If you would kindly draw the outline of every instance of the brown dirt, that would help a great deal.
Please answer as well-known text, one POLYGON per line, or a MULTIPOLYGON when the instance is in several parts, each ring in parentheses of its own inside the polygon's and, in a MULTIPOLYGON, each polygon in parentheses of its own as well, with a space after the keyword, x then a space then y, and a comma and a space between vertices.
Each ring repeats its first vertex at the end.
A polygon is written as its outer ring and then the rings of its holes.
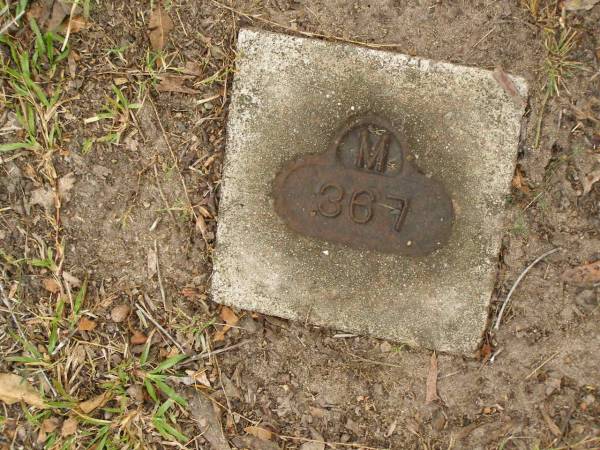
MULTIPOLYGON (((202 434, 215 417, 203 403, 178 412, 178 424, 191 440, 184 448, 245 448, 310 449, 307 439, 332 443, 329 448, 464 448, 481 449, 600 448, 599 284, 571 285, 560 277, 566 269, 600 258, 600 182, 584 195, 582 179, 600 166, 600 76, 600 4, 587 12, 564 14, 565 24, 578 31, 577 45, 569 57, 583 65, 561 88, 561 95, 550 98, 544 113, 540 148, 533 147, 544 96, 545 71, 544 25, 559 31, 560 10, 553 1, 538 21, 516 0, 457 2, 408 0, 334 1, 330 0, 234 2, 236 13, 211 1, 167 1, 167 10, 174 23, 165 51, 169 69, 197 62, 202 70, 185 84, 199 93, 158 92, 145 65, 149 2, 93 2, 90 27, 70 36, 70 47, 78 59, 60 64, 68 101, 61 108, 62 144, 50 155, 59 177, 72 172, 76 180, 68 202, 61 207, 59 237, 66 251, 54 257, 70 275, 90 281, 84 310, 99 324, 95 330, 60 334, 67 350, 50 356, 45 349, 57 296, 41 287, 50 272, 32 265, 11 263, 8 258, 40 258, 39 242, 55 248, 57 234, 43 208, 30 204, 32 191, 49 183, 40 176, 40 160, 29 152, 7 162, 7 154, 0 155, 0 265, 4 290, 30 341, 55 364, 44 369, 51 380, 62 379, 73 399, 85 400, 104 391, 114 365, 138 358, 141 348, 128 342, 136 329, 148 336, 156 326, 134 314, 122 323, 113 322, 110 311, 118 304, 145 304, 155 319, 190 353, 244 344, 215 356, 186 364, 185 368, 207 374, 210 387, 200 389, 222 405, 217 408, 224 434, 202 434), (490 323, 515 280, 530 262, 550 248, 562 249, 531 269, 516 291, 498 332, 488 332, 481 353, 467 357, 439 354, 438 401, 424 404, 431 352, 363 337, 341 336, 332 331, 239 311, 240 320, 219 342, 214 339, 224 320, 208 297, 215 226, 218 220, 219 187, 231 73, 213 82, 200 82, 223 68, 233 69, 236 30, 243 24, 286 32, 313 32, 372 43, 394 43, 400 52, 491 69, 496 66, 525 77, 533 88, 518 161, 525 181, 507 201, 508 217, 490 323), (81 152, 84 139, 103 135, 102 123, 84 124, 82 120, 98 113, 118 78, 131 101, 145 100, 141 110, 132 111, 120 145, 96 143, 88 154, 81 152), (274 432, 269 442, 245 437, 244 428, 257 424, 274 432), (64 361, 81 346, 86 353, 77 372, 64 361), (161 280, 150 265, 157 247, 161 280), (107 50, 126 45, 122 60, 107 50)), ((0 410, 0 448, 39 448, 37 427, 17 405, 0 410)), ((123 394, 126 411, 138 414, 131 427, 144 448, 167 446, 150 422, 154 404, 145 395, 137 404, 123 394)), ((5 356, 25 355, 7 306, 0 302, 0 353, 5 356)), ((44 385, 35 367, 1 358, 0 371, 28 375, 35 386, 44 385)), ((157 331, 150 357, 158 363, 174 346, 157 331)), ((80 423, 77 443, 85 448, 94 436, 85 436, 86 425, 80 423)), ((121 423, 117 412, 98 410, 94 416, 121 423)), ((27 44, 33 39, 26 27, 12 34, 27 44)), ((0 75, 3 95, 12 95, 6 76, 0 75)), ((65 419, 69 410, 56 408, 51 414, 65 419)))

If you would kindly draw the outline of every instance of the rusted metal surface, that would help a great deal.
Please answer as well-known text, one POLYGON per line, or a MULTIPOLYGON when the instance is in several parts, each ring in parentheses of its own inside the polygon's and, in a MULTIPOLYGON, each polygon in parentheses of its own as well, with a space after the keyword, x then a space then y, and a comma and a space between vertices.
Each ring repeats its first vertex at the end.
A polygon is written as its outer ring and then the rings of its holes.
POLYGON ((286 164, 274 179, 273 190, 276 212, 290 228, 301 234, 358 248, 412 256, 424 256, 443 246, 451 235, 454 217, 452 202, 441 183, 422 174, 411 161, 402 137, 387 120, 370 115, 349 120, 336 134, 327 150, 322 153, 306 155, 286 164))

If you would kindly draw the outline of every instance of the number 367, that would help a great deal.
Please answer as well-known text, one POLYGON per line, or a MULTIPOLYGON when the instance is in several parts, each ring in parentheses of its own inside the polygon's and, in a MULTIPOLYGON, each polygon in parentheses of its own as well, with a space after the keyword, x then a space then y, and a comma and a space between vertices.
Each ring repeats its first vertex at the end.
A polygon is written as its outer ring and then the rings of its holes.
MULTIPOLYGON (((393 206, 377 203, 377 195, 374 190, 367 189, 365 190, 353 190, 347 197, 348 216, 354 223, 361 224, 366 224, 372 219, 374 212, 374 206, 378 205, 388 209, 395 216, 393 224, 393 229, 399 232, 406 212, 407 201, 397 196, 389 194, 384 197, 393 201, 398 202, 393 206)), ((324 183, 319 190, 319 198, 317 202, 317 210, 320 215, 324 217, 333 218, 338 217, 342 212, 344 204, 346 201, 346 193, 343 187, 337 184, 329 183, 324 183)))

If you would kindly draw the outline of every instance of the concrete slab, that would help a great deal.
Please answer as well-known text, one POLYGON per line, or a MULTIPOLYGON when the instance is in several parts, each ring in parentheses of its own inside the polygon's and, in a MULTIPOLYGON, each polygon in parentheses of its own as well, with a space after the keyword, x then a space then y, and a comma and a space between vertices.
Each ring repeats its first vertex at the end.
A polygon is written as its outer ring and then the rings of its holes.
MULTIPOLYGON (((240 31, 238 42, 239 57, 232 96, 212 287, 213 300, 227 305, 324 326, 451 352, 470 352, 476 350, 485 327, 503 229, 504 206, 515 164, 523 106, 512 101, 493 78, 490 71, 421 59, 390 52, 246 29, 240 31), (419 167, 430 179, 439 181, 451 199, 455 218, 449 239, 424 257, 389 253, 309 233, 298 234, 276 211, 274 185, 277 174, 298 159, 328 150, 344 121, 371 113, 388 121, 408 147, 407 164, 419 167)), ((522 78, 511 77, 522 97, 526 96, 527 86, 522 78)), ((359 215, 368 213, 363 205, 369 196, 356 200, 359 215)))

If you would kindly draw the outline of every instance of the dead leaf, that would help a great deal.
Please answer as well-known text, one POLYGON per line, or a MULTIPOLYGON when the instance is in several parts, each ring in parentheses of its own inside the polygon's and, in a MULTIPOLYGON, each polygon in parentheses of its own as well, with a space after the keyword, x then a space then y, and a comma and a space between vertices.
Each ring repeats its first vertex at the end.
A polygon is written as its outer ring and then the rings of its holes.
POLYGON ((67 58, 67 63, 68 67, 69 75, 71 79, 69 83, 76 87, 76 82, 75 80, 77 76, 77 54, 75 51, 71 50, 67 58))
POLYGON ((221 310, 220 315, 221 319, 225 322, 225 325, 219 330, 215 333, 214 337, 214 341, 223 341, 226 333, 234 326, 238 323, 239 319, 235 313, 228 306, 223 306, 221 310))
POLYGON ((197 299, 202 298, 202 292, 199 288, 191 287, 184 287, 181 292, 181 295, 189 299, 197 299))
POLYGON ((519 190, 525 194, 530 194, 531 190, 526 181, 522 170, 517 166, 514 176, 512 180, 512 185, 514 188, 519 190))
POLYGON ((566 0, 564 3, 564 9, 568 11, 587 10, 591 10, 600 0, 566 0))
POLYGON ((203 73, 203 67, 199 62, 193 61, 187 61, 182 71, 182 73, 186 74, 187 75, 191 75, 195 77, 200 77, 203 73))
POLYGON ((209 379, 208 378, 206 370, 201 370, 203 371, 186 371, 186 372, 193 381, 208 387, 212 387, 209 379), (190 372, 192 373, 187 373, 190 372))
POLYGON ((125 304, 121 304, 116 306, 111 310, 111 318, 113 322, 119 323, 124 321, 128 316, 130 312, 130 306, 125 304))
POLYGON ((65 282, 72 287, 76 288, 81 286, 81 280, 74 276, 68 272, 63 270, 62 275, 65 282))
POLYGON ((77 33, 90 27, 91 23, 88 19, 87 21, 83 16, 76 16, 78 17, 73 17, 70 21, 70 33, 73 34, 77 33))
POLYGON ((168 35, 174 26, 172 21, 160 2, 159 3, 151 14, 148 26, 149 32, 149 37, 153 50, 157 51, 161 50, 165 47, 168 35))
POLYGON ((223 319, 226 323, 228 325, 231 327, 236 325, 239 321, 239 320, 238 316, 234 313, 232 309, 226 306, 224 306, 221 310, 220 315, 221 319, 223 319))
POLYGON ((91 331, 95 329, 97 325, 98 324, 94 321, 84 316, 79 320, 78 327, 79 331, 91 331))
MULTIPOLYGON (((573 104, 569 105, 575 114, 576 119, 580 121, 584 121, 588 120, 596 124, 600 124, 600 116, 597 116, 595 111, 596 107, 600 104, 600 100, 592 98, 591 100, 584 100, 576 106, 573 104)), ((600 50, 598 50, 596 55, 600 55, 600 50)))
POLYGON ((426 389, 426 404, 430 403, 440 398, 437 393, 437 384, 438 370, 437 357, 435 352, 433 352, 431 358, 430 362, 430 366, 427 378, 426 389))
POLYGON ((261 427, 255 426, 249 426, 244 428, 245 432, 258 438, 267 441, 272 439, 272 433, 271 431, 261 427))
POLYGON ((583 285, 592 284, 600 282, 600 260, 591 263, 582 265, 566 270, 562 275, 562 280, 566 282, 578 285, 583 285))
POLYGON ((328 414, 326 409, 315 407, 310 407, 310 413, 313 417, 322 418, 326 417, 327 415, 328 414))
POLYGON ((198 209, 201 214, 204 218, 212 219, 213 217, 213 216, 204 206, 200 205, 198 205, 198 209))
POLYGON ((523 98, 520 95, 514 83, 508 74, 503 71, 501 67, 496 67, 492 74, 494 78, 510 98, 519 106, 523 106, 525 102, 523 98))
POLYGON ((393 434, 396 429, 398 421, 397 422, 397 419, 393 421, 388 428, 385 434, 385 437, 388 438, 393 434))
POLYGON ((39 188, 31 191, 30 205, 38 205, 49 211, 54 208, 54 193, 50 190, 43 188, 39 188))
POLYGON ((491 355, 493 350, 492 346, 488 343, 484 343, 480 350, 480 355, 482 360, 487 361, 487 360, 491 355))
POLYGON ((200 214, 197 218, 196 223, 196 229, 200 232, 204 239, 206 239, 208 228, 204 217, 200 214))
POLYGON ((60 292, 60 285, 52 278, 45 278, 42 280, 43 288, 52 293, 56 293, 60 292))
POLYGON ((541 405, 540 407, 540 411, 547 426, 554 436, 558 437, 562 435, 562 433, 560 429, 553 420, 550 416, 547 410, 547 405, 541 405))
POLYGON ((482 414, 486 415, 490 415, 495 413, 496 411, 497 410, 493 407, 485 406, 487 407, 482 408, 482 414))
POLYGON ((137 384, 138 385, 133 385, 129 386, 126 390, 127 395, 134 401, 138 403, 142 403, 143 402, 145 398, 144 393, 144 389, 141 385, 137 384))
MULTIPOLYGON (((39 205, 43 207, 47 210, 52 210, 55 206, 55 194, 52 188, 39 188, 31 192, 30 205, 39 205)), ((73 187, 75 182, 75 177, 73 173, 70 173, 58 179, 57 188, 58 197, 60 201, 68 202, 70 198, 70 191, 73 187)))
POLYGON ((48 433, 52 433, 58 428, 59 424, 59 420, 55 417, 51 417, 46 419, 42 421, 38 435, 37 442, 40 444, 45 442, 47 438, 48 433))
POLYGON ((64 421, 61 430, 61 435, 62 437, 66 437, 72 435, 77 431, 78 423, 77 419, 76 419, 72 417, 64 421))
POLYGON ((188 87, 184 85, 185 80, 191 78, 190 76, 168 75, 163 75, 159 77, 160 82, 155 88, 160 92, 177 92, 187 94, 198 94, 200 91, 193 89, 188 87))
POLYGON ((69 173, 59 179, 58 184, 58 190, 59 198, 63 201, 68 202, 70 198, 70 192, 73 187, 75 183, 75 177, 73 173, 69 173))
POLYGON ((582 195, 585 195, 590 192, 593 186, 596 182, 600 181, 600 169, 598 169, 591 172, 582 178, 583 191, 582 195))
POLYGON ((5 373, 0 373, 0 401, 1 401, 9 405, 22 401, 38 408, 47 408, 39 393, 31 386, 27 380, 15 374, 5 373))
POLYGON ((186 393, 189 403, 189 410, 194 420, 197 421, 199 429, 205 439, 209 442, 212 449, 217 450, 232 450, 226 438, 224 437, 220 421, 220 414, 213 404, 212 400, 201 392, 194 389, 189 389, 186 393))
POLYGON ((324 450, 325 448, 325 444, 321 442, 305 442, 300 446, 299 450, 324 450))
POLYGON ((136 345, 140 345, 145 343, 148 339, 148 337, 144 334, 137 330, 134 330, 132 337, 130 339, 131 344, 136 345))
POLYGON ((58 418, 54 417, 50 418, 48 418, 43 421, 41 425, 41 428, 48 433, 50 433, 54 431, 58 428, 59 424, 60 423, 58 418))
POLYGON ((115 77, 113 80, 114 84, 118 86, 120 86, 128 83, 129 81, 127 78, 123 77, 115 77))
POLYGON ((48 21, 45 26, 46 31, 54 31, 58 29, 63 22, 64 19, 69 15, 71 7, 59 0, 53 3, 52 10, 49 17, 48 21))
POLYGON ((224 326, 224 328, 215 332, 213 339, 215 342, 219 342, 224 341, 225 337, 225 331, 224 333, 225 328, 224 326))
POLYGON ((34 2, 27 10, 26 16, 29 21, 34 20, 43 28, 50 15, 51 11, 52 1, 50 0, 39 0, 41 1, 34 2))
POLYGON ((158 260, 156 251, 152 248, 151 247, 148 251, 147 260, 147 265, 148 279, 152 279, 153 277, 157 272, 158 260))
POLYGON ((112 397, 111 391, 105 391, 105 392, 97 396, 80 403, 79 404, 79 408, 83 413, 88 414, 96 409, 105 405, 112 397))

